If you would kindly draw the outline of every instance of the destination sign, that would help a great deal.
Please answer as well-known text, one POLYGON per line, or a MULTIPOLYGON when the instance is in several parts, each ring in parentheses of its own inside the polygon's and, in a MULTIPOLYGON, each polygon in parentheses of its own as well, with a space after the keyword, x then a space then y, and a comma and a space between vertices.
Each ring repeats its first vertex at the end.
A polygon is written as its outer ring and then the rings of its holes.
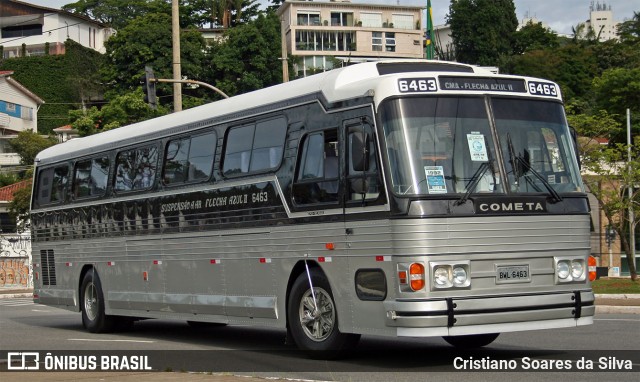
POLYGON ((527 92, 524 80, 518 79, 494 78, 455 77, 447 76, 441 76, 439 79, 441 90, 460 91, 480 91, 503 92, 510 92, 525 93, 527 92))

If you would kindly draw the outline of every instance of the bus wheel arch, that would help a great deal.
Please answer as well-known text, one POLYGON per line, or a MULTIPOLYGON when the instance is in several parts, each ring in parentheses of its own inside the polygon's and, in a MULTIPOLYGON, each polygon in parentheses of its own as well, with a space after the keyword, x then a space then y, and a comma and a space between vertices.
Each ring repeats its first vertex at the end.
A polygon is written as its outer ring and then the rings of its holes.
POLYGON ((355 334, 343 333, 339 332, 339 316, 330 284, 327 277, 316 262, 308 262, 310 275, 307 274, 305 264, 302 260, 294 267, 289 280, 287 292, 287 307, 286 311, 288 335, 299 348, 309 353, 311 357, 324 359, 337 358, 343 356, 355 347, 360 336, 355 334), (309 286, 309 275, 313 284, 314 295, 309 286), (314 310, 314 304, 319 305, 314 310))

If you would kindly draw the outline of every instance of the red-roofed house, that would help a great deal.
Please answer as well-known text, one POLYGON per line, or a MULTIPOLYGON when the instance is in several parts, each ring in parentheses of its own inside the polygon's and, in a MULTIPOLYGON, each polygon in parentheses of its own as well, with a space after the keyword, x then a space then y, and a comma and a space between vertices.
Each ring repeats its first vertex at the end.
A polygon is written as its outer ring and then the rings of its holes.
POLYGON ((39 55, 44 55, 47 46, 51 55, 64 54, 64 43, 68 38, 88 48, 92 48, 101 53, 105 52, 104 42, 114 34, 114 30, 101 23, 97 22, 86 17, 61 10, 30 4, 26 2, 11 0, 1 0, 0 5, 0 43, 3 47, 3 57, 8 58, 22 56, 22 45, 25 44, 26 56, 39 55))
POLYGON ((9 233, 16 232, 16 223, 15 219, 10 218, 8 211, 10 202, 14 199, 13 193, 16 191, 24 188, 31 187, 31 180, 24 180, 17 183, 0 188, 0 227, 1 233, 9 233))

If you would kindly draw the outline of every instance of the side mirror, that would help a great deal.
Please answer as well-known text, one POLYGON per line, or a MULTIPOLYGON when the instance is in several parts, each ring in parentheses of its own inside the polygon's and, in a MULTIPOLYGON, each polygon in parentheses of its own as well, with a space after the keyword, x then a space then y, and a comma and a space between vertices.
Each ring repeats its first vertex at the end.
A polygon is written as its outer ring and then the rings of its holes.
POLYGON ((370 155, 369 150, 369 141, 370 139, 369 134, 364 132, 364 129, 359 129, 356 131, 350 133, 350 151, 353 170, 361 172, 369 170, 370 155))

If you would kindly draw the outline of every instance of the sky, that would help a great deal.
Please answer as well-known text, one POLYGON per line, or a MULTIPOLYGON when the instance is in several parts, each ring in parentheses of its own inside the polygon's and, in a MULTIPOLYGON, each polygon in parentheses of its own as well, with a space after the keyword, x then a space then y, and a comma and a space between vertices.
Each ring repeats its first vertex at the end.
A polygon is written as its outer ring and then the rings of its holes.
MULTIPOLYGON (((632 18, 634 12, 640 12, 640 4, 635 0, 515 0, 516 14, 519 20, 523 19, 527 13, 545 24, 558 34, 571 34, 571 28, 579 23, 589 19, 589 8, 591 3, 605 3, 612 8, 614 20, 619 21, 624 21, 632 18)), ((432 0, 434 25, 445 24, 445 16, 448 12, 450 0, 432 0)), ((427 0, 350 0, 354 3, 383 4, 395 4, 413 6, 426 6, 427 0)), ((73 3, 75 0, 20 0, 25 2, 53 8, 59 8, 63 5, 73 3)), ((264 0, 260 0, 261 3, 266 4, 271 2, 264 0)))

